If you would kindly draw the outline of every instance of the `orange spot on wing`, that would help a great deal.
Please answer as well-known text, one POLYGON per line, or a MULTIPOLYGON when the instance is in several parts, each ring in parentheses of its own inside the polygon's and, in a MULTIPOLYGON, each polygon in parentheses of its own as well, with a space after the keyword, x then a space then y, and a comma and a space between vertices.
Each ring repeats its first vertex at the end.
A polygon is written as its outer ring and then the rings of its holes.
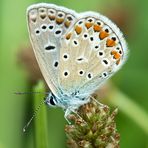
POLYGON ((120 55, 117 51, 114 50, 110 53, 115 56, 113 57, 116 59, 120 59, 121 56, 120 55))
POLYGON ((110 52, 112 53, 110 54, 114 55, 118 52, 114 50, 110 52))
POLYGON ((57 25, 58 24, 62 24, 64 20, 63 18, 56 18, 57 25))
POLYGON ((101 31, 99 35, 99 38, 102 40, 110 35, 105 31, 101 31))
POLYGON ((36 22, 37 18, 36 20, 36 17, 31 17, 33 16, 30 17, 31 21, 36 22))
POLYGON ((82 32, 82 27, 78 26, 76 26, 75 29, 76 33, 79 34, 82 32))
POLYGON ((55 16, 49 15, 49 19, 51 20, 55 20, 55 16))
POLYGON ((70 33, 66 35, 66 39, 69 40, 71 36, 71 33, 70 33))
POLYGON ((98 25, 94 25, 93 29, 94 29, 95 32, 99 32, 101 29, 102 28, 98 25))
POLYGON ((120 54, 118 53, 117 52, 114 56, 115 59, 119 59, 120 58, 120 54))
POLYGON ((70 25, 72 23, 70 21, 66 21, 64 24, 67 29, 70 25))
POLYGON ((93 26, 93 23, 85 23, 86 28, 88 29, 93 26))
POLYGON ((120 64, 120 60, 121 59, 117 60, 116 64, 119 65, 120 64))
POLYGON ((112 47, 116 45, 116 42, 115 41, 111 39, 107 39, 106 45, 108 46, 106 47, 112 47))
POLYGON ((45 20, 46 14, 40 14, 40 16, 43 20, 44 18, 45 20))

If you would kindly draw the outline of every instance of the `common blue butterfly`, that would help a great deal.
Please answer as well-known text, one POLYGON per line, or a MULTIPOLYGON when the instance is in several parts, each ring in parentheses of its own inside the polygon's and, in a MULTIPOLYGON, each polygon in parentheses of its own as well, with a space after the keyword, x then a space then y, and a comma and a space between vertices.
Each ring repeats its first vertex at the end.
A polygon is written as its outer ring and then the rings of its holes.
POLYGON ((51 91, 48 95, 45 101, 47 105, 52 106, 57 106, 63 108, 65 111, 65 119, 72 111, 73 113, 77 109, 82 105, 90 101, 91 94, 97 89, 121 67, 127 58, 128 49, 125 41, 122 34, 116 25, 112 22, 106 17, 98 13, 93 12, 89 12, 77 13, 75 11, 59 6, 52 4, 41 3, 32 5, 27 9, 27 13, 28 27, 31 41, 35 55, 42 73, 51 91))

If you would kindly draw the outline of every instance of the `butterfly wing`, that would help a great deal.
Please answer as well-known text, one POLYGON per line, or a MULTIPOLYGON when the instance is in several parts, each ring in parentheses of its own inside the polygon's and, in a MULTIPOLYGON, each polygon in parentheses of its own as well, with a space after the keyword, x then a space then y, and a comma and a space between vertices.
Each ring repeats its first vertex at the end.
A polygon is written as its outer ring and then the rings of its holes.
POLYGON ((77 15, 75 12, 63 7, 59 7, 55 5, 51 4, 47 4, 41 3, 40 4, 36 4, 29 7, 27 10, 28 30, 29 28, 30 37, 35 55, 39 65, 42 73, 49 87, 55 95, 58 91, 59 93, 60 86, 58 81, 59 61, 60 52, 61 45, 60 41, 62 36, 73 24, 76 21, 77 15))
POLYGON ((121 66, 124 62, 127 57, 127 47, 124 39, 122 34, 119 30, 116 25, 113 24, 110 20, 103 16, 97 13, 90 12, 88 13, 82 13, 80 17, 76 23, 73 26, 63 37, 61 41, 62 45, 60 52, 60 67, 59 71, 60 83, 65 92, 70 93, 79 92, 80 95, 85 96, 89 95, 96 90, 99 86, 101 84, 115 73, 121 66))

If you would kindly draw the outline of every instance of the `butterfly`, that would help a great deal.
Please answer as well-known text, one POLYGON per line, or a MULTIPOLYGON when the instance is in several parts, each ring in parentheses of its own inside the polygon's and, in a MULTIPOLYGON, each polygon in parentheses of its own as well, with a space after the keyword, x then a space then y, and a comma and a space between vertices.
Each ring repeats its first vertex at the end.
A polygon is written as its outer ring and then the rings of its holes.
POLYGON ((79 108, 81 105, 85 104, 90 101, 91 95, 98 88, 109 78, 118 70, 119 70, 126 60, 128 51, 127 45, 123 35, 115 24, 106 17, 98 13, 94 12, 88 12, 78 13, 74 11, 64 7, 52 4, 42 3, 34 4, 28 7, 27 12, 28 29, 29 31, 31 41, 36 58, 42 73, 51 91, 46 98, 45 103, 51 107, 56 106, 63 108, 65 112, 65 119, 72 112, 79 108))

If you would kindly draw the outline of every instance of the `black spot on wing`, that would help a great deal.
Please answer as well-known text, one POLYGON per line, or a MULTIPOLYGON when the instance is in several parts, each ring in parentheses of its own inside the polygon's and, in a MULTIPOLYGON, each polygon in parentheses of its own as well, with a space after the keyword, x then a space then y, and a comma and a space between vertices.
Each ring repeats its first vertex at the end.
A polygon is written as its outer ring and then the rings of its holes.
POLYGON ((60 34, 61 32, 61 30, 58 30, 54 33, 56 34, 60 34))
POLYGON ((59 64, 57 60, 54 64, 54 67, 58 67, 58 63, 59 64))
POLYGON ((50 46, 46 46, 45 49, 46 50, 55 50, 55 46, 49 45, 50 46))
POLYGON ((85 59, 81 58, 76 59, 79 61, 83 61, 85 59))

